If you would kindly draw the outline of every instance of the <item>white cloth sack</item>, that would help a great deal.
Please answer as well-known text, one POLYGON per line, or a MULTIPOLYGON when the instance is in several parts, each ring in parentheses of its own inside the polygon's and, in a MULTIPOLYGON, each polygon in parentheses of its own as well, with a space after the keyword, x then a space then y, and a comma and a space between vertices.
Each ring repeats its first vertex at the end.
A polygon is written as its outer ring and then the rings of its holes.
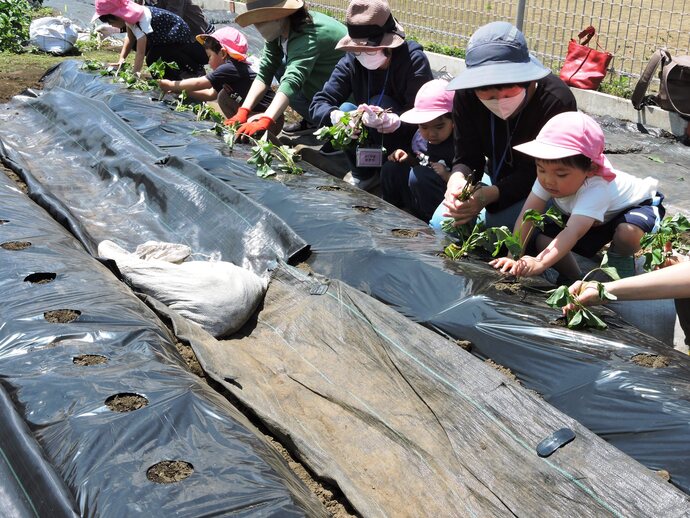
POLYGON ((30 38, 30 43, 34 45, 43 51, 58 54, 64 54, 68 52, 73 48, 78 36, 77 28, 73 26, 72 21, 64 17, 46 17, 36 19, 31 22, 29 30, 30 38))
MULTIPOLYGON (((193 261, 176 264, 155 258, 143 259, 134 253, 130 253, 111 241, 102 241, 98 247, 98 255, 114 260, 125 279, 138 291, 151 296, 170 307, 186 318, 198 324, 215 337, 227 336, 238 330, 254 312, 262 300, 267 287, 267 281, 246 269, 225 261, 193 261)), ((166 251, 177 250, 185 246, 159 242, 163 257, 166 251)), ((147 242, 141 249, 151 258, 155 242, 147 242)))

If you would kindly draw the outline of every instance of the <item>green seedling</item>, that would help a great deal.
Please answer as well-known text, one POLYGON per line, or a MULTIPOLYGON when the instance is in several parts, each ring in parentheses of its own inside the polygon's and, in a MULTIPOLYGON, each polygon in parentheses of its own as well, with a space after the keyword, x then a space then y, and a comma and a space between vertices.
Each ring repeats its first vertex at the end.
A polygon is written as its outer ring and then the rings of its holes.
POLYGON ((103 63, 100 62, 96 60, 85 60, 82 65, 81 68, 85 70, 98 71, 103 71, 103 63))
POLYGON ((225 117, 211 106, 211 105, 205 102, 201 102, 192 106, 192 110, 196 115, 197 121, 203 121, 207 120, 219 124, 223 123, 225 117))
POLYGON ((524 249, 528 242, 535 227, 543 231, 545 223, 550 220, 562 228, 564 227, 563 215, 554 207, 550 207, 544 214, 534 210, 527 210, 523 215, 523 223, 531 223, 529 230, 523 239, 519 230, 512 232, 505 226, 492 228, 487 231, 493 236, 494 247, 493 256, 497 256, 503 247, 505 246, 511 256, 516 259, 520 257, 524 254, 524 249))
POLYGON ((331 126, 324 126, 313 133, 319 140, 330 141, 333 147, 340 150, 351 148, 352 146, 366 141, 368 134, 367 128, 362 123, 362 112, 356 111, 345 112, 341 119, 331 126))
POLYGON ((690 246, 682 239, 682 235, 690 230, 690 221, 682 214, 677 214, 672 217, 668 216, 663 219, 657 232, 655 233, 646 233, 641 239, 640 243, 645 260, 644 269, 650 271, 658 268, 664 265, 667 260, 671 258, 675 251, 682 254, 687 254, 690 250, 690 246))
POLYGON ((183 112, 192 110, 189 104, 187 104, 188 96, 187 91, 183 90, 177 97, 175 101, 174 107, 174 111, 179 112, 183 112))
MULTIPOLYGON (((573 329, 593 328, 602 330, 607 328, 606 323, 589 309, 583 305, 577 300, 575 295, 571 294, 567 285, 563 285, 548 292, 551 295, 546 299, 546 304, 553 308, 564 308, 570 305, 575 309, 568 310, 565 315, 567 327, 573 329)), ((596 272, 602 272, 609 276, 613 281, 619 279, 616 269, 608 266, 608 257, 605 253, 603 259, 599 267, 592 270, 585 275, 583 279, 582 290, 587 287, 586 279, 596 272)), ((605 285, 601 282, 595 281, 599 297, 602 301, 607 300, 616 300, 616 297, 607 292, 605 285)))
POLYGON ((486 246, 486 239, 487 235, 481 223, 478 223, 474 225, 473 229, 465 234, 463 234, 467 227, 466 225, 454 229, 452 230, 460 234, 461 240, 458 244, 452 243, 444 248, 444 254, 449 258, 453 260, 458 260, 468 255, 473 250, 481 246, 486 246))
POLYGON ((147 66, 147 69, 149 73, 154 80, 159 80, 164 78, 165 74, 168 69, 175 70, 179 70, 179 65, 175 62, 165 62, 160 58, 153 63, 147 66))
POLYGON ((303 170, 295 163, 299 156, 294 149, 287 146, 276 146, 268 140, 268 131, 259 140, 251 139, 255 145, 251 148, 252 154, 247 162, 256 166, 258 176, 264 178, 274 175, 279 171, 290 174, 302 174, 303 170), (274 166, 273 163, 274 159, 278 159, 279 163, 274 166))

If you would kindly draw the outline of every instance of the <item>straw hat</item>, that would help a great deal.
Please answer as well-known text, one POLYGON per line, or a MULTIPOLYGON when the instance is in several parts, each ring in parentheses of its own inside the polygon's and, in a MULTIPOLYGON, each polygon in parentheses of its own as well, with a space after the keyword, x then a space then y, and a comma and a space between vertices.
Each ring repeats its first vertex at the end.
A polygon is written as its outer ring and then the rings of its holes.
POLYGON ((398 47, 404 43, 405 34, 403 28, 393 17, 388 3, 384 0, 352 0, 347 8, 346 17, 346 23, 348 31, 348 35, 342 38, 336 45, 336 49, 347 51, 373 50, 398 47))
POLYGON ((247 11, 237 16, 235 20, 237 24, 243 27, 250 25, 282 19, 292 14, 304 6, 303 0, 247 0, 246 5, 247 11))

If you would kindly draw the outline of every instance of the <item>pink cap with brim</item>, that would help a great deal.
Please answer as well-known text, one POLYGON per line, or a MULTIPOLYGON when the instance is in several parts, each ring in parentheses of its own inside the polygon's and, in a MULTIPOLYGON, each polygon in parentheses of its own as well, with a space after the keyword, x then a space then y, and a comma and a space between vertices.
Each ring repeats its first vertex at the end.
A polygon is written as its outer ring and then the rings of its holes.
POLYGON ((596 174, 611 182, 616 176, 610 163, 604 154, 605 140, 604 134, 597 122, 587 115, 581 112, 564 112, 553 117, 541 129, 535 140, 514 146, 515 150, 540 159, 553 160, 581 154, 589 158, 598 166, 596 174))
POLYGON ((135 24, 141 19, 144 13, 144 7, 129 0, 96 0, 95 5, 96 12, 95 18, 105 15, 112 15, 122 19, 128 24, 135 24))
POLYGON ((227 26, 218 29, 211 34, 200 34, 196 36, 196 40, 203 45, 206 38, 210 37, 216 40, 226 51, 230 57, 239 61, 244 61, 247 59, 248 43, 246 37, 239 31, 233 27, 227 26))
POLYGON ((413 124, 420 124, 427 123, 447 113, 452 112, 454 95, 454 91, 447 90, 448 81, 436 79, 424 84, 416 94, 414 108, 401 114, 400 118, 402 122, 413 124))

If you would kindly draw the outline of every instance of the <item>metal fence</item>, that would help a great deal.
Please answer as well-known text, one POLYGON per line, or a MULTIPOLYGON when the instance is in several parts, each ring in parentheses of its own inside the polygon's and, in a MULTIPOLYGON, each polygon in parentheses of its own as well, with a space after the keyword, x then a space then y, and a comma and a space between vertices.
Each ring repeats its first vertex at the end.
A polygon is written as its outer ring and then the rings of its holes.
MULTIPOLYGON (((450 0, 388 0, 394 15, 404 27, 407 33, 420 41, 464 48, 469 38, 476 28, 492 21, 507 21, 519 25, 520 21, 531 50, 545 65, 556 71, 562 66, 569 40, 589 25, 594 25, 599 35, 599 45, 614 55, 609 76, 638 77, 651 55, 657 48, 666 47, 673 55, 690 54, 690 0, 450 0)), ((307 5, 344 21, 348 0, 318 0, 307 5)))

